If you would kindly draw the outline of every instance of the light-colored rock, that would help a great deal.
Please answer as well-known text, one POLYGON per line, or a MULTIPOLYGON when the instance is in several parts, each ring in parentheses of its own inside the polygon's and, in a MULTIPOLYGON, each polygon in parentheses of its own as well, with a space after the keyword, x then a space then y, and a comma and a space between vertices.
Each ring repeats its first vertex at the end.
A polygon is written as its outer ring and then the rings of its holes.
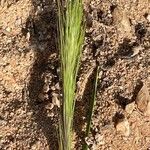
POLYGON ((129 123, 127 119, 124 119, 120 120, 116 126, 117 133, 118 132, 119 132, 125 136, 129 136, 130 134, 130 128, 129 123))
POLYGON ((99 145, 104 145, 105 144, 104 137, 104 136, 100 134, 96 134, 95 137, 96 143, 99 145))
POLYGON ((94 145, 94 141, 93 137, 85 137, 85 141, 88 146, 93 145, 94 145))
POLYGON ((9 27, 7 27, 6 30, 7 32, 11 32, 11 28, 9 27))
POLYGON ((43 88, 43 92, 46 93, 50 90, 49 84, 44 84, 43 88))
POLYGON ((128 103, 130 104, 126 105, 125 110, 128 114, 132 114, 133 111, 135 107, 135 102, 131 102, 133 103, 128 103))
POLYGON ((55 85, 56 89, 59 90, 60 88, 59 82, 56 84, 55 85))
POLYGON ((147 17, 148 22, 150 22, 150 13, 147 17))
POLYGON ((137 47, 135 47, 132 49, 133 53, 130 57, 134 57, 135 56, 142 50, 143 50, 143 47, 139 46, 137 47))
POLYGON ((123 27, 124 30, 128 32, 131 32, 131 28, 129 18, 128 19, 127 15, 125 11, 123 11, 121 23, 123 27))
POLYGON ((55 91, 56 89, 56 87, 55 86, 51 86, 51 90, 55 91))
POLYGON ((47 99, 48 99, 48 94, 46 94, 40 93, 38 97, 39 99, 43 101, 47 99))
POLYGON ((0 124, 1 128, 2 126, 6 126, 7 122, 7 121, 0 119, 0 124))
POLYGON ((15 25, 18 26, 19 26, 23 23, 22 22, 21 18, 17 18, 19 19, 16 19, 15 25))
POLYGON ((150 100, 147 105, 146 110, 144 114, 147 116, 150 116, 150 100))
POLYGON ((31 147, 32 150, 35 150, 40 149, 41 145, 40 141, 36 141, 31 147))
POLYGON ((52 103, 57 106, 60 107, 60 101, 59 101, 57 96, 55 94, 52 99, 52 103))
POLYGON ((1 0, 0 3, 1 7, 4 7, 4 5, 6 1, 7 0, 1 0))
POLYGON ((29 31, 28 33, 27 31, 26 38, 29 42, 31 36, 29 31))
POLYGON ((150 101, 150 97, 147 85, 148 84, 144 83, 143 86, 139 92, 136 99, 136 103, 138 108, 141 112, 145 114, 146 112, 149 113, 149 109, 150 105, 149 107, 150 103, 149 105, 150 101))
POLYGON ((127 12, 126 11, 121 9, 117 7, 116 9, 115 7, 115 9, 112 15, 113 15, 113 20, 115 21, 113 21, 115 25, 116 25, 118 29, 121 33, 123 35, 126 37, 130 38, 132 35, 132 31, 129 18, 127 15, 127 12))

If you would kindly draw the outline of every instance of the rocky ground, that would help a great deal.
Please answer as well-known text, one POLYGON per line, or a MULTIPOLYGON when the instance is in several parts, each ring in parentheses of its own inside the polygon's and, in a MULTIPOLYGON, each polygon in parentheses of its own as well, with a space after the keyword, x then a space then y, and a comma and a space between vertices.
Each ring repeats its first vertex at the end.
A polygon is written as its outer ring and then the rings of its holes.
MULTIPOLYGON (((74 149, 80 150, 83 142, 86 141, 91 150, 150 150, 150 0, 85 0, 84 3, 86 27, 86 32, 81 65, 77 85, 77 97, 74 126, 74 149), (94 110, 90 137, 84 138, 86 115, 90 99, 93 80, 96 65, 100 66, 96 103, 94 110)), ((57 137, 58 114, 61 96, 60 89, 60 78, 59 59, 57 45, 57 8, 54 0, 1 0, 0 3, 0 94, 0 149, 5 150, 58 150, 57 137)))

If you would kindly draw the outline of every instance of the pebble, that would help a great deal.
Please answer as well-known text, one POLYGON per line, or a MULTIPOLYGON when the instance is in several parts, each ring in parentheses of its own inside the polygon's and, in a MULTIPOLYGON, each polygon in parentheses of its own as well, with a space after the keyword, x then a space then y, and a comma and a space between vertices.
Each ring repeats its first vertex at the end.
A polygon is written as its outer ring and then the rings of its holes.
POLYGON ((28 33, 27 31, 26 38, 29 42, 31 36, 29 31, 28 33))
POLYGON ((147 17, 148 22, 150 22, 150 13, 147 17))
POLYGON ((48 117, 52 117, 53 118, 55 116, 54 113, 50 113, 49 115, 48 113, 48 117))
POLYGON ((150 97, 149 92, 147 86, 147 85, 145 82, 143 86, 141 89, 138 94, 136 98, 136 103, 138 108, 141 112, 145 114, 145 113, 149 113, 150 109, 149 111, 150 105, 149 107, 150 103, 149 105, 150 101, 150 97))
POLYGON ((86 137, 85 140, 86 144, 89 146, 94 144, 94 139, 92 138, 86 137))
POLYGON ((48 95, 49 94, 46 94, 40 93, 38 97, 39 99, 43 101, 49 98, 48 95))
POLYGON ((8 44, 12 42, 12 39, 8 39, 7 41, 7 45, 8 44))
POLYGON ((87 17, 86 15, 87 19, 86 17, 86 23, 87 27, 92 27, 92 23, 93 24, 91 15, 87 13, 87 17))
POLYGON ((149 100, 145 113, 146 116, 150 116, 150 102, 149 100))
POLYGON ((18 26, 19 26, 23 23, 22 22, 21 18, 17 18, 19 19, 16 19, 15 25, 18 26))
POLYGON ((51 90, 55 91, 56 89, 56 87, 55 86, 51 86, 51 90))
POLYGON ((9 28, 8 26, 6 29, 7 32, 10 32, 11 30, 10 26, 9 28))
POLYGON ((34 143, 31 147, 32 150, 35 150, 40 149, 40 144, 41 146, 40 141, 36 141, 36 143, 34 143))
POLYGON ((6 0, 1 0, 0 3, 1 7, 4 7, 5 1, 6 0))
POLYGON ((132 114, 133 111, 135 107, 135 102, 131 102, 133 103, 128 103, 130 104, 126 105, 125 110, 128 114, 132 114))
POLYGON ((7 123, 7 121, 0 119, 0 126, 5 126, 7 123))
POLYGON ((116 126, 117 133, 118 132, 119 132, 125 136, 127 136, 127 138, 130 134, 130 128, 128 120, 125 118, 126 119, 122 119, 121 122, 120 120, 116 126))
POLYGON ((50 90, 49 84, 44 84, 43 88, 43 92, 46 93, 50 90))
POLYGON ((59 81, 55 86, 55 87, 58 91, 60 88, 59 81))
POLYGON ((145 137, 146 142, 149 142, 150 141, 150 137, 145 137))
POLYGON ((126 35, 124 36, 131 37, 132 33, 131 34, 131 30, 132 32, 130 22, 126 12, 123 10, 119 8, 116 8, 113 13, 113 16, 114 24, 116 24, 119 30, 124 34, 126 35))
POLYGON ((134 47, 132 51, 133 51, 133 54, 129 57, 133 57, 136 56, 142 49, 143 51, 143 47, 139 46, 138 47, 134 47))
POLYGON ((104 136, 99 134, 96 134, 95 137, 95 139, 99 146, 100 145, 104 145, 105 144, 104 140, 104 136))
POLYGON ((45 83, 49 83, 50 84, 52 80, 52 76, 51 73, 46 73, 48 74, 43 74, 44 81, 45 83))
POLYGON ((57 97, 58 96, 53 96, 52 101, 53 104, 59 107, 60 107, 60 102, 57 97))
POLYGON ((97 149, 97 145, 95 143, 89 148, 88 149, 88 150, 91 149, 92 150, 96 150, 97 149))
POLYGON ((54 106, 51 102, 50 108, 49 106, 50 110, 51 110, 55 107, 54 106))

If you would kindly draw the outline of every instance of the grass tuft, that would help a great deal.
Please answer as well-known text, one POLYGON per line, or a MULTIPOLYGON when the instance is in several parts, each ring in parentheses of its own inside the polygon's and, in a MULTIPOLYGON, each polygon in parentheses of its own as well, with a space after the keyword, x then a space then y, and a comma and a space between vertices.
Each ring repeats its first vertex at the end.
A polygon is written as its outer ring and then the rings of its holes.
POLYGON ((63 0, 57 0, 58 8, 58 16, 59 20, 58 24, 59 34, 59 47, 60 51, 61 67, 61 71, 63 87, 63 99, 61 108, 61 117, 59 125, 59 132, 60 136, 59 147, 60 150, 69 150, 71 149, 72 137, 72 130, 74 111, 75 103, 75 99, 76 79, 77 75, 79 66, 81 53, 81 49, 84 38, 83 14, 83 11, 82 0, 66 0, 64 5, 62 1, 63 0), (65 5, 65 8, 62 6, 65 5))

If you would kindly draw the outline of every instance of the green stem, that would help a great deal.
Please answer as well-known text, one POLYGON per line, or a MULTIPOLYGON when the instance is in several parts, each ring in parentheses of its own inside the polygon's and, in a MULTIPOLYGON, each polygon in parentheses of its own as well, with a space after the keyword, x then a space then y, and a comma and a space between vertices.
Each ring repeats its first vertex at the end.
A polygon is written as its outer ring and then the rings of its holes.
MULTIPOLYGON (((99 68, 97 65, 96 69, 95 82, 94 80, 93 89, 92 96, 91 100, 89 104, 90 108, 89 106, 89 110, 87 118, 87 124, 86 128, 85 137, 88 137, 89 136, 91 124, 93 111, 94 111, 94 107, 96 98, 97 88, 98 76, 99 68)), ((88 148, 88 144, 87 146, 86 141, 83 146, 83 150, 87 150, 88 148)))

